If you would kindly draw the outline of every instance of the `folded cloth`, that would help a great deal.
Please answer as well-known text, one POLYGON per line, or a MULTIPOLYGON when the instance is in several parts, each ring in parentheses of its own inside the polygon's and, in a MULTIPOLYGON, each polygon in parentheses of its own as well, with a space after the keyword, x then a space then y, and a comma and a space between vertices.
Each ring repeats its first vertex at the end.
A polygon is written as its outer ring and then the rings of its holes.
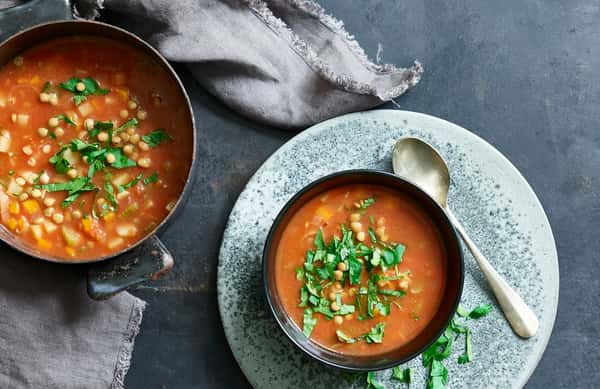
POLYGON ((351 35, 346 32, 341 22, 330 16, 315 2, 307 0, 74 0, 75 15, 84 18, 98 18, 106 10, 115 17, 116 23, 146 39, 170 60, 187 63, 192 73, 205 88, 233 109, 250 118, 279 128, 301 128, 340 114, 370 108, 399 96, 419 81, 423 69, 417 61, 412 68, 404 69, 372 63, 351 35))
POLYGON ((97 302, 90 300, 86 293, 83 269, 46 263, 26 257, 4 247, 0 247, 2 267, 0 274, 0 388, 7 389, 33 388, 38 389, 108 389, 121 389, 128 369, 135 337, 139 330, 145 303, 127 293, 123 293, 107 301, 97 302))

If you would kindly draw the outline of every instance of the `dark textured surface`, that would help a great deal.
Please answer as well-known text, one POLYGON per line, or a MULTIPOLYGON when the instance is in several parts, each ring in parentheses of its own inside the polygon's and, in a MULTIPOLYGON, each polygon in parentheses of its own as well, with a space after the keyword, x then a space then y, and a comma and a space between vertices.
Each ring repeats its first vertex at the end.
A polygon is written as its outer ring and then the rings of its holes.
MULTIPOLYGON (((397 101, 403 108, 424 112, 456 122, 482 136, 512 160, 529 181, 545 207, 557 241, 561 275, 561 293, 555 330, 543 359, 527 386, 531 388, 574 388, 595 387, 599 374, 596 368, 600 359, 592 348, 599 336, 600 267, 596 259, 600 244, 596 235, 600 210, 600 133, 597 128, 600 117, 600 34, 598 27, 600 8, 595 0, 568 1, 451 1, 411 1, 370 0, 358 3, 342 0, 328 0, 321 3, 345 22, 371 56, 375 57, 378 41, 383 44, 382 60, 407 65, 414 57, 422 61, 426 71, 420 85, 397 101)), ((149 302, 141 333, 138 338, 127 383, 129 388, 244 388, 248 385, 231 355, 222 330, 216 303, 216 262, 222 232, 232 205, 244 184, 264 159, 292 135, 251 123, 232 114, 198 87, 183 68, 179 68, 195 107, 200 135, 198 180, 186 210, 162 237, 177 259, 176 269, 162 282, 133 292, 149 302)))

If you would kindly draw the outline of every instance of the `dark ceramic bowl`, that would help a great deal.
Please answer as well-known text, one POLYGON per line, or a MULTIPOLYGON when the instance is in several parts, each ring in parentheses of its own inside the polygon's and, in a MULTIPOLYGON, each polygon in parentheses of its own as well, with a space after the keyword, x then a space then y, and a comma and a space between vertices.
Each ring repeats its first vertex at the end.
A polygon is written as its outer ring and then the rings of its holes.
POLYGON ((287 202, 275 220, 268 235, 263 255, 263 280, 268 304, 276 320, 287 337, 306 354, 327 365, 349 371, 359 372, 380 370, 396 366, 417 357, 441 335, 451 320, 457 308, 462 292, 464 280, 464 268, 462 252, 458 236, 442 208, 422 190, 413 184, 393 174, 371 170, 349 170, 327 176, 313 182, 301 190, 287 202), (436 225, 441 235, 447 255, 447 274, 446 287, 439 310, 423 331, 407 344, 385 353, 369 356, 350 356, 330 350, 308 339, 285 311, 275 286, 275 265, 276 251, 283 232, 293 215, 311 199, 332 188, 350 184, 375 184, 395 190, 408 196, 418 203, 436 225))

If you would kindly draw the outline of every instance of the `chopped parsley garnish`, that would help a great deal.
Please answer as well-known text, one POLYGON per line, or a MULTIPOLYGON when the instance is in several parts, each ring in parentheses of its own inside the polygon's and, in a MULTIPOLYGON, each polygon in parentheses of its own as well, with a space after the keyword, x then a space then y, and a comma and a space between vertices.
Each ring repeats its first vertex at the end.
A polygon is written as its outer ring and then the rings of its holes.
POLYGON ((124 185, 120 185, 118 189, 120 193, 134 186, 143 178, 143 174, 141 173, 135 177, 124 185))
POLYGON ((311 309, 310 308, 306 309, 305 308, 303 319, 303 333, 308 337, 310 337, 310 335, 314 329, 315 326, 317 322, 317 319, 313 317, 312 313, 313 313, 311 309))
POLYGON ((76 105, 80 105, 84 101, 86 100, 88 95, 105 95, 109 93, 109 90, 100 87, 97 81, 92 78, 87 77, 82 79, 78 78, 71 78, 65 82, 58 84, 61 88, 74 93, 73 100, 76 105), (81 91, 77 90, 77 84, 81 83, 86 87, 81 91))
POLYGON ((157 147, 161 143, 167 141, 171 141, 174 139, 162 129, 157 129, 148 134, 142 136, 142 140, 146 143, 151 147, 157 147))
POLYGON ((382 384, 375 380, 375 373, 373 372, 368 372, 366 376, 367 389, 373 388, 374 389, 385 389, 385 388, 382 384))
POLYGON ((86 158, 89 165, 88 172, 88 177, 92 178, 96 172, 103 170, 107 165, 117 169, 137 166, 136 162, 128 158, 120 147, 103 147, 98 143, 87 143, 76 138, 69 143, 62 146, 60 150, 49 159, 49 162, 54 165, 56 171, 61 174, 65 174, 71 166, 68 159, 66 159, 64 155, 68 148, 72 152, 78 152, 81 156, 86 158), (106 160, 106 154, 112 154, 115 158, 114 162, 110 163, 106 160))
POLYGON ((481 305, 475 308, 469 313, 469 317, 473 319, 477 319, 483 317, 487 315, 491 312, 492 308, 492 304, 484 304, 486 305, 481 305))
POLYGON ((114 132, 115 135, 131 127, 137 127, 139 123, 137 119, 135 118, 131 118, 120 126, 115 129, 114 132))
POLYGON ((361 201, 357 203, 357 208, 364 210, 368 208, 370 206, 375 203, 376 200, 373 198, 366 198, 368 199, 361 200, 361 201))

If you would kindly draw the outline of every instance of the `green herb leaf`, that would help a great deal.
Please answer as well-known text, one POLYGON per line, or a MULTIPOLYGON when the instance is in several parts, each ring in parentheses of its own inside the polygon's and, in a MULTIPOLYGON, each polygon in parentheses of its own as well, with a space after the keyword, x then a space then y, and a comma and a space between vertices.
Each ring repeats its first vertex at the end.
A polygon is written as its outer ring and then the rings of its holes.
POLYGON ((61 88, 71 92, 74 94, 73 99, 75 104, 79 105, 86 100, 88 95, 105 95, 110 92, 108 89, 104 89, 100 87, 97 81, 92 78, 82 78, 84 79, 76 78, 71 78, 63 83, 58 84, 61 88), (76 87, 79 82, 83 83, 85 85, 85 89, 82 91, 78 91, 76 87))
POLYGON ((69 118, 69 117, 64 114, 59 114, 54 117, 65 122, 70 125, 76 126, 76 123, 69 118))
POLYGON ((159 173, 155 172, 153 174, 147 177, 143 180, 144 185, 148 185, 152 183, 154 183, 158 181, 158 174, 159 173))
POLYGON ((410 384, 412 380, 412 369, 410 368, 403 369, 399 366, 397 366, 392 369, 392 379, 398 380, 405 383, 410 384))
POLYGON ((370 332, 365 335, 365 341, 368 343, 382 343, 384 334, 385 323, 378 323, 378 324, 371 328, 370 332))
POLYGON ((349 275, 349 280, 350 284, 355 285, 359 284, 360 282, 360 278, 362 270, 362 263, 352 256, 350 256, 348 260, 349 270, 348 269, 349 275))
POLYGON ((368 372, 367 375, 366 381, 367 385, 367 389, 373 388, 376 389, 385 389, 385 388, 382 384, 375 380, 375 376, 374 372, 368 372))
POLYGON ((304 310, 303 323, 303 332, 305 336, 309 338, 317 323, 317 319, 313 317, 312 313, 314 312, 309 308, 308 308, 304 310))
POLYGON ((379 294, 391 296, 396 297, 402 297, 406 295, 406 292, 402 290, 393 290, 383 289, 379 289, 378 292, 379 294))
POLYGON ((472 353, 471 340, 471 331, 467 330, 466 334, 465 347, 465 354, 459 356, 458 361, 459 364, 464 364, 472 361, 473 357, 472 353))
POLYGON ((363 210, 375 203, 375 199, 373 198, 366 198, 368 199, 361 200, 359 203, 359 209, 363 210))
POLYGON ((356 342, 357 340, 347 335, 342 331, 340 330, 336 330, 336 335, 339 341, 343 343, 352 344, 356 342))
MULTIPOLYGON (((298 267, 297 269, 296 267, 296 279, 299 280, 303 280, 304 278, 304 269, 302 267, 298 267)), ((137 176, 141 178, 142 175, 137 176)))
POLYGON ((105 180, 104 183, 104 189, 107 198, 114 207, 118 207, 118 202, 115 196, 114 188, 113 187, 109 180, 105 180))
POLYGON ((50 81, 46 81, 44 84, 42 89, 42 93, 47 93, 51 91, 52 87, 52 82, 50 81))
POLYGON ((457 315, 464 318, 468 316, 469 315, 469 311, 464 308, 461 304, 459 304, 456 311, 457 315))
POLYGON ((157 147, 161 143, 165 141, 171 141, 174 139, 162 129, 157 129, 146 135, 142 136, 142 140, 146 143, 151 147, 157 147))
POLYGON ((131 118, 133 119, 130 119, 114 130, 114 133, 117 134, 131 127, 137 127, 139 123, 137 119, 135 118, 131 118))
POLYGON ((493 307, 491 304, 485 304, 479 306, 475 308, 469 313, 469 317, 473 319, 478 319, 487 315, 492 311, 493 307))
POLYGON ((143 178, 143 174, 141 173, 135 177, 124 185, 120 185, 118 189, 119 192, 122 192, 134 186, 143 178))

